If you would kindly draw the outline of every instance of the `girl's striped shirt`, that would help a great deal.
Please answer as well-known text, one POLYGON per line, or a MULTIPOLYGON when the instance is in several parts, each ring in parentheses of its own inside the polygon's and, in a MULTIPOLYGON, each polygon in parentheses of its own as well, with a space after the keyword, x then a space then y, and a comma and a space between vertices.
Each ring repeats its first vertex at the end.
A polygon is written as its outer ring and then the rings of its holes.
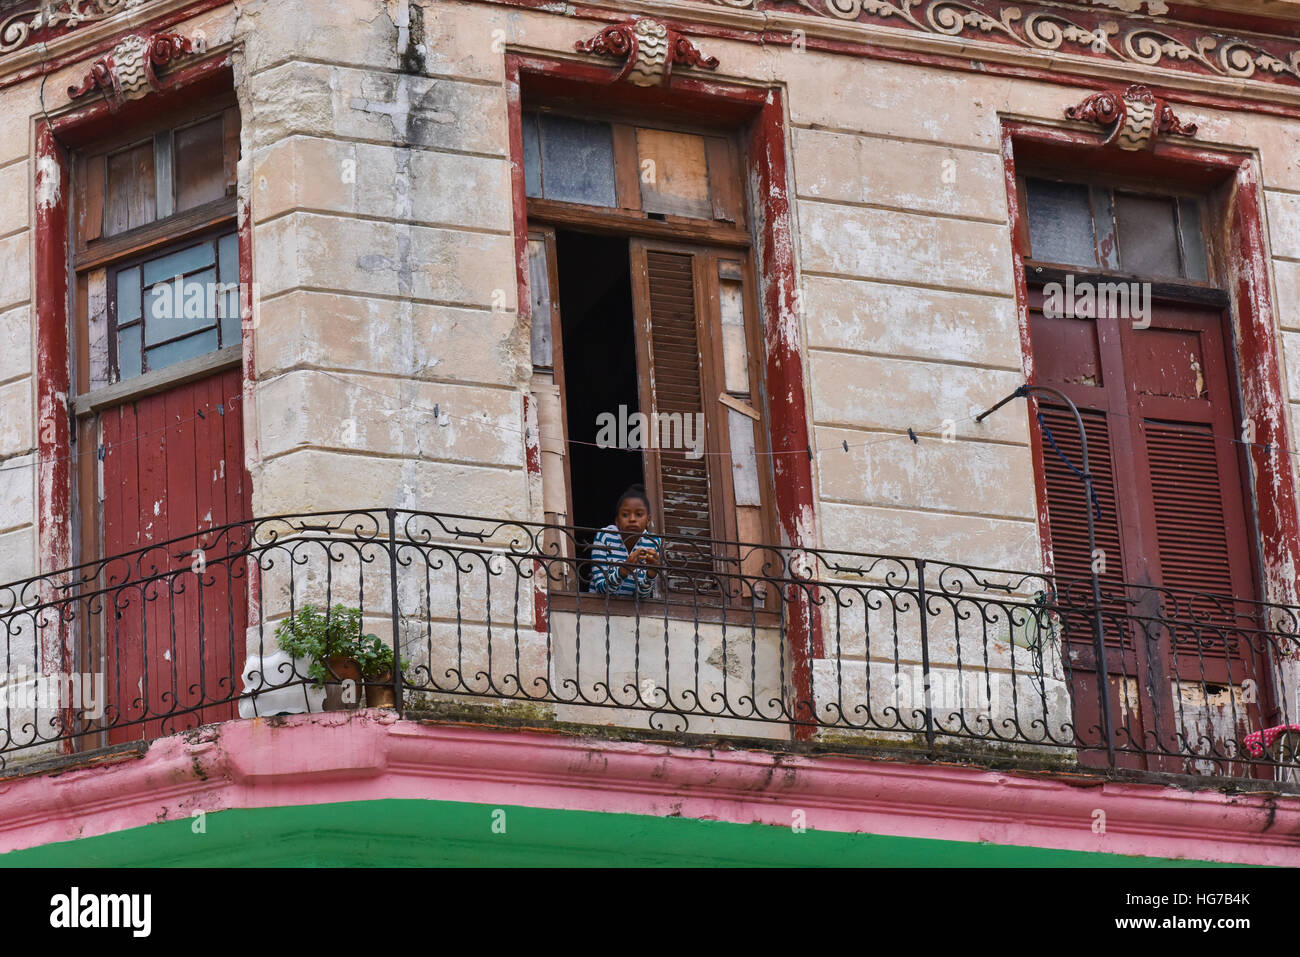
MULTIPOLYGON (((590 588, 592 592, 612 595, 650 597, 654 591, 655 579, 649 578, 645 566, 637 566, 625 577, 620 575, 620 567, 627 559, 630 553, 617 526, 611 524, 600 530, 594 539, 592 553, 592 567, 590 588)), ((633 548, 653 548, 662 553, 661 540, 644 532, 633 548)))

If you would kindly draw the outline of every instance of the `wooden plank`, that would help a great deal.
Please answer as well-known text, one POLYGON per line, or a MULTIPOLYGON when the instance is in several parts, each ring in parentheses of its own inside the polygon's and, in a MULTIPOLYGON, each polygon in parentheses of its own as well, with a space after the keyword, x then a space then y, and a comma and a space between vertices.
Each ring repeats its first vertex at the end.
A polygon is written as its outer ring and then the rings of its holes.
POLYGON ((729 140, 721 137, 706 137, 709 182, 713 219, 743 224, 743 194, 740 185, 734 146, 729 140))
POLYGON ((637 151, 636 128, 627 124, 617 123, 612 125, 613 137, 613 145, 618 203, 620 208, 630 210, 640 210, 642 206, 639 161, 637 151))
POLYGON ((87 243, 99 239, 103 230, 106 157, 102 155, 78 158, 78 200, 77 231, 78 249, 84 249, 87 243))
POLYGON ((529 223, 569 227, 588 232, 617 235, 621 237, 636 236, 672 242, 697 242, 729 247, 749 248, 751 240, 747 231, 732 225, 669 215, 665 220, 651 220, 643 213, 614 209, 593 210, 547 200, 529 198, 526 208, 529 223))
POLYGON ((155 134, 154 141, 155 171, 155 206, 156 218, 161 220, 171 216, 175 211, 174 162, 174 144, 172 130, 163 130, 155 134))
POLYGON ((645 212, 667 214, 696 218, 712 218, 713 207, 709 197, 708 163, 704 137, 698 135, 643 128, 638 128, 636 132, 638 162, 641 172, 640 180, 642 207, 645 212))
POLYGON ((146 253, 157 247, 169 244, 189 235, 201 233, 209 228, 234 225, 235 205, 234 200, 228 197, 179 214, 168 221, 152 223, 119 236, 105 237, 98 241, 94 248, 78 254, 73 263, 78 270, 95 267, 129 256, 146 253))
POLYGON ((153 222, 157 217, 154 144, 152 138, 146 142, 108 157, 105 197, 104 235, 117 235, 153 222))

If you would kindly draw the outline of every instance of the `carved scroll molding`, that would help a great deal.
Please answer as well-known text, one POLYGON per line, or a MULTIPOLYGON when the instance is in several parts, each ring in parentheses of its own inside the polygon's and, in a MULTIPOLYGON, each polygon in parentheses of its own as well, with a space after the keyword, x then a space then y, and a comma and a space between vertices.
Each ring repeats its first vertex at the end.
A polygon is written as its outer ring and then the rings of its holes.
POLYGON ((1149 19, 1144 13, 1166 12, 1157 0, 1077 0, 1073 7, 994 0, 698 0, 709 5, 759 12, 792 12, 795 3, 803 14, 949 37, 978 39, 1035 51, 1066 52, 1093 59, 1151 68, 1170 69, 1212 77, 1269 81, 1300 88, 1300 45, 1286 37, 1221 30, 1190 23, 1149 19))
POLYGON ((68 93, 70 98, 77 99, 97 88, 103 91, 114 111, 127 101, 140 98, 159 88, 159 83, 155 70, 187 53, 195 52, 191 39, 176 33, 156 33, 151 35, 134 34, 125 38, 116 45, 110 53, 96 61, 80 86, 69 86, 68 93))
POLYGON ((1185 123, 1177 117, 1172 108, 1145 86, 1133 85, 1128 88, 1122 96, 1113 91, 1104 91, 1092 94, 1076 106, 1067 108, 1065 112, 1067 117, 1104 126, 1114 126, 1104 144, 1116 144, 1122 149, 1132 151, 1153 148, 1157 137, 1163 134, 1194 136, 1197 130, 1197 125, 1185 123))
POLYGON ((59 31, 102 20, 124 11, 143 6, 152 0, 40 0, 24 5, 22 12, 12 13, 0 23, 0 56, 32 43, 46 40, 59 31))
POLYGON ((615 82, 625 79, 638 86, 668 85, 674 63, 714 70, 720 62, 714 57, 706 57, 688 38, 654 19, 642 18, 607 27, 590 40, 576 42, 575 49, 580 52, 625 59, 623 67, 610 81, 615 82))

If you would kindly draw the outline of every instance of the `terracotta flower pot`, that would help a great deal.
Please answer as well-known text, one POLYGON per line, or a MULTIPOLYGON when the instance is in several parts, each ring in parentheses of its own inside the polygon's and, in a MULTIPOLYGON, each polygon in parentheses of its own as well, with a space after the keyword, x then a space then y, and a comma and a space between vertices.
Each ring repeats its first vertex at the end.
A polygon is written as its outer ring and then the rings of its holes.
POLYGON ((326 692, 323 706, 326 711, 357 709, 360 705, 362 688, 362 677, 359 663, 351 657, 335 656, 327 660, 328 673, 325 688, 326 692), (349 689, 347 681, 353 682, 349 689), (345 700, 345 691, 349 692, 346 696, 349 700, 345 700))
POLYGON ((393 685, 393 676, 391 671, 378 675, 366 677, 366 705, 370 708, 382 707, 395 708, 395 691, 393 685))

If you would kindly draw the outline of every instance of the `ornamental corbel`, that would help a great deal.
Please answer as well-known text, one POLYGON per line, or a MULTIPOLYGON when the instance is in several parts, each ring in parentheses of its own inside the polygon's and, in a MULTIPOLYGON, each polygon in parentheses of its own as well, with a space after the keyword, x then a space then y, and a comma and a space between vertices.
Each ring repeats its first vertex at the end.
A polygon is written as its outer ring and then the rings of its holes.
POLYGON ((635 85, 648 87, 668 84, 674 64, 699 67, 710 70, 716 69, 720 62, 714 57, 706 57, 688 38, 658 21, 646 17, 606 27, 590 40, 576 42, 575 49, 579 52, 625 59, 623 67, 610 81, 615 82, 626 79, 635 85))
POLYGON ((1132 85, 1121 95, 1113 91, 1104 91, 1092 94, 1076 106, 1067 108, 1065 113, 1068 118, 1113 127, 1103 145, 1117 144, 1121 149, 1131 151, 1153 149, 1157 138, 1164 134, 1195 136, 1197 125, 1185 123, 1177 117, 1170 105, 1145 86, 1132 85))
POLYGON ((112 110, 117 111, 125 101, 141 98, 162 86, 155 70, 184 55, 195 51, 191 39, 176 33, 156 33, 148 36, 136 34, 124 38, 105 56, 95 62, 80 86, 69 86, 68 93, 70 98, 77 99, 96 89, 103 90, 112 110))

